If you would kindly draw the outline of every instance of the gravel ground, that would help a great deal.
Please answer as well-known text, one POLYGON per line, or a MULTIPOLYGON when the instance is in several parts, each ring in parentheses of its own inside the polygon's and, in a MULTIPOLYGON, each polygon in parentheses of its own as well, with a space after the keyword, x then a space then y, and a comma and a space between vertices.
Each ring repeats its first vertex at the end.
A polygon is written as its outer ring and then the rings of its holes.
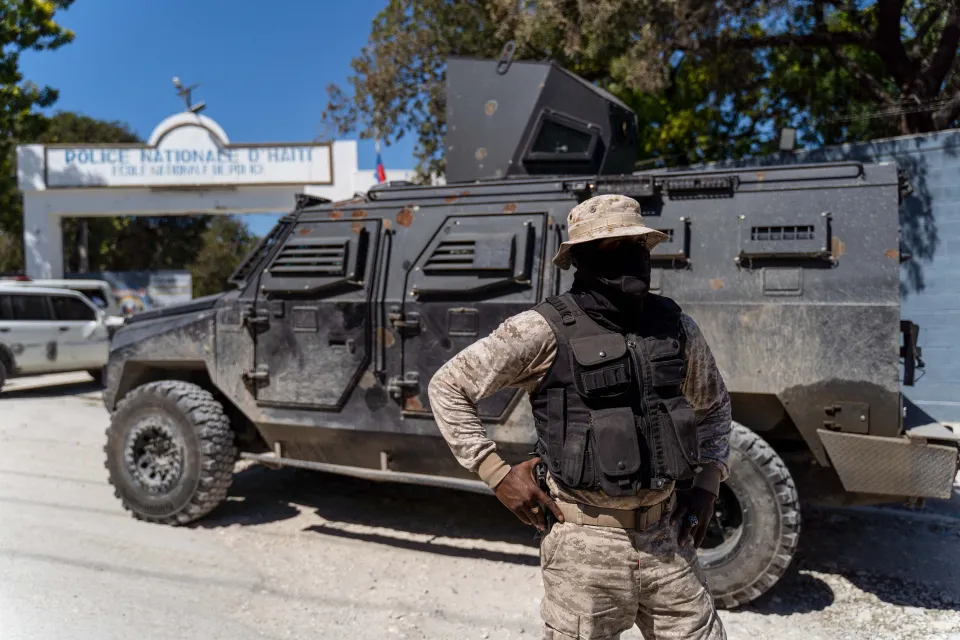
MULTIPOLYGON (((296 470, 240 466, 228 501, 203 522, 191 527, 171 528, 137 522, 122 510, 107 484, 101 448, 107 417, 96 391, 83 373, 12 381, 0 397, 0 639, 13 640, 44 638, 96 639, 249 638, 539 638, 538 606, 541 589, 536 546, 531 533, 489 497, 418 487, 380 484, 296 470)), ((730 638, 906 638, 960 638, 960 501, 960 497, 915 511, 888 508, 807 509, 798 557, 788 575, 765 597, 748 607, 721 613, 730 638)), ((641 638, 635 628, 624 639, 641 638)))

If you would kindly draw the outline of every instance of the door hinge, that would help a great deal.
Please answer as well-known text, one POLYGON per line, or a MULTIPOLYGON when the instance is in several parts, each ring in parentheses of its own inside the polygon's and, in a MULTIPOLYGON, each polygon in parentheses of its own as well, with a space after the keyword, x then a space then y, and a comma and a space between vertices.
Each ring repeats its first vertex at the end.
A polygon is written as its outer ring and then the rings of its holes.
POLYGON ((401 336, 406 337, 420 334, 420 315, 417 311, 405 314, 398 312, 392 312, 387 315, 388 320, 401 336))
POLYGON ((407 392, 411 392, 416 393, 419 388, 419 373, 415 371, 406 371, 403 376, 395 376, 388 379, 387 388, 389 395, 396 400, 402 400, 407 392))
POLYGON ((243 379, 248 382, 259 382, 268 380, 269 376, 269 370, 267 365, 259 365, 254 369, 245 370, 242 374, 243 379))
POLYGON ((266 314, 266 310, 257 309, 254 305, 247 305, 241 309, 241 320, 244 325, 254 330, 265 329, 269 327, 269 315, 266 314))

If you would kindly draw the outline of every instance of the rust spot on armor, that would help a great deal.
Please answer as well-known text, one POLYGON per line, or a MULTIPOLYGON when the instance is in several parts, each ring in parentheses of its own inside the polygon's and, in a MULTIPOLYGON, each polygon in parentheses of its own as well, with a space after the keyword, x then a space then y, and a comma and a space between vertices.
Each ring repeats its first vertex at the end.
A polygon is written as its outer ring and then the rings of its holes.
POLYGON ((423 411, 424 409, 423 403, 421 401, 418 396, 409 396, 404 399, 404 411, 423 411))
POLYGON ((362 222, 354 222, 352 225, 352 229, 353 233, 359 235, 363 229, 365 227, 364 226, 362 222))
POLYGON ((758 181, 762 182, 765 178, 765 172, 757 172, 756 174, 758 181))
POLYGON ((299 231, 299 235, 305 236, 311 234, 314 230, 310 228, 304 228, 299 231))
POLYGON ((397 214, 396 219, 397 223, 404 227, 409 227, 412 222, 414 217, 411 208, 405 207, 397 214))
POLYGON ((475 157, 478 161, 482 161, 486 158, 487 154, 487 149, 483 147, 477 149, 475 153, 475 157))
POLYGON ((724 280, 717 278, 710 280, 710 288, 713 290, 721 290, 724 286, 724 280))
POLYGON ((383 228, 388 231, 391 227, 391 221, 389 220, 383 220, 383 228))
POLYGON ((509 203, 504 206, 503 211, 505 213, 510 214, 514 213, 517 209, 517 204, 515 203, 509 203))
POLYGON ((900 254, 898 250, 896 249, 890 249, 885 252, 885 256, 891 259, 898 259, 900 254))
POLYGON ((459 197, 458 195, 451 195, 444 198, 444 202, 448 204, 455 202, 459 197))
POLYGON ((383 345, 388 348, 392 347, 396 341, 392 332, 382 327, 377 329, 377 341, 378 345, 383 345))
POLYGON ((496 111, 498 107, 498 104, 496 100, 490 100, 485 103, 484 109, 487 116, 492 116, 496 111))
POLYGON ((356 218, 364 218, 368 215, 367 211, 363 210, 355 210, 351 215, 351 217, 356 218))
POLYGON ((339 210, 332 210, 329 215, 330 219, 339 219, 343 217, 343 212, 339 210))
POLYGON ((831 253, 834 258, 838 258, 844 254, 845 250, 845 245, 842 240, 838 237, 834 236, 831 241, 831 253))

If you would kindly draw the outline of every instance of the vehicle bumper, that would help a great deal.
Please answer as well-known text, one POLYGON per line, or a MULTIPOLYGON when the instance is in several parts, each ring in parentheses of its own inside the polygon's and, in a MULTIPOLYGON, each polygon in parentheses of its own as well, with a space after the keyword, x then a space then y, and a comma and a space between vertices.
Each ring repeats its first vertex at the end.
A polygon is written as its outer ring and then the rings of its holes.
POLYGON ((958 443, 951 438, 933 442, 926 437, 908 434, 898 438, 874 436, 839 432, 820 429, 818 434, 830 460, 845 490, 851 492, 908 497, 948 499, 952 497, 954 481, 958 470, 958 443))

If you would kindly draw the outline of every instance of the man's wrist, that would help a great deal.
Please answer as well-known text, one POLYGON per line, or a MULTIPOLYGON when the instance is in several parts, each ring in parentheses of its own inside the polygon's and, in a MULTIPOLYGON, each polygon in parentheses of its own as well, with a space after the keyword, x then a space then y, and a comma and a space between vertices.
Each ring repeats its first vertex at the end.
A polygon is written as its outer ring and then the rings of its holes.
POLYGON ((477 472, 480 477, 491 489, 495 489, 496 487, 510 471, 511 467, 494 451, 485 457, 479 466, 477 472))
POLYGON ((696 475, 693 482, 693 486, 706 490, 713 494, 715 497, 719 495, 719 488, 721 480, 721 471, 719 467, 711 464, 703 464, 700 471, 696 475))

